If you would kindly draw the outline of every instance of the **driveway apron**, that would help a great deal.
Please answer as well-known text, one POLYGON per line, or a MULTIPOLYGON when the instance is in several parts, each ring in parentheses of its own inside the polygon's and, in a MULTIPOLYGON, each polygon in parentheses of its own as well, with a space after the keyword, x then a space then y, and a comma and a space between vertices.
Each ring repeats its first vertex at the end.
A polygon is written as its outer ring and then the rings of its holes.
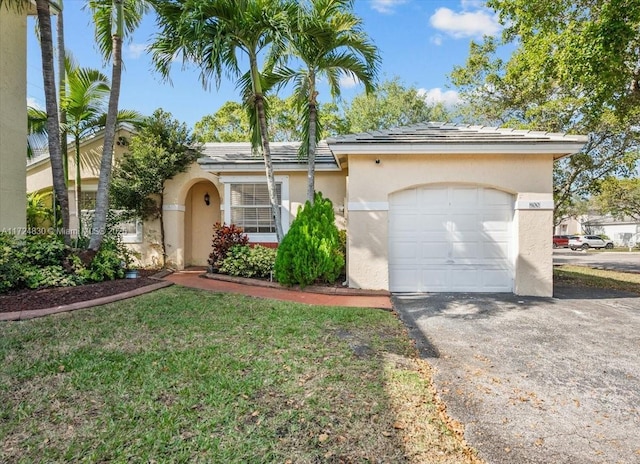
POLYGON ((488 463, 640 463, 640 298, 631 294, 585 289, 555 288, 555 298, 542 299, 502 294, 398 294, 393 296, 393 305, 413 336, 421 353, 435 368, 434 383, 451 417, 464 424, 466 439, 488 463))

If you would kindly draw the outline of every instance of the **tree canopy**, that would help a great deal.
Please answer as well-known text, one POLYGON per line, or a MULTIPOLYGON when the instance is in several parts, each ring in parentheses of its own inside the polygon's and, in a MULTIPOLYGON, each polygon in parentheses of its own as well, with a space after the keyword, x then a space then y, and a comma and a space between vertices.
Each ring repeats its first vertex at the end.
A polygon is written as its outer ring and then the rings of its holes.
POLYGON ((575 201, 598 191, 600 181, 609 176, 630 176, 635 172, 640 136, 638 129, 637 81, 639 57, 640 29, 636 14, 640 9, 637 2, 598 0, 550 0, 543 3, 524 0, 492 0, 487 3, 497 11, 505 27, 502 39, 485 38, 482 43, 471 42, 469 55, 465 65, 454 68, 450 77, 467 104, 461 114, 462 119, 472 122, 527 129, 590 134, 590 138, 582 152, 556 162, 554 172, 555 223, 570 215, 575 201), (516 48, 507 60, 501 60, 499 52, 504 45, 516 48), (619 28, 626 42, 624 46, 617 38, 607 37, 619 28))

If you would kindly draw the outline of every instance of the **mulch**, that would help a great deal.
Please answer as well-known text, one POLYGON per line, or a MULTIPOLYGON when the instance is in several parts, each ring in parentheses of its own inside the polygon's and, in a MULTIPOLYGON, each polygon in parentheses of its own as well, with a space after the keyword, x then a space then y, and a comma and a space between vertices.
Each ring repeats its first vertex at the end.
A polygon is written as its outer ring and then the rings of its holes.
POLYGON ((152 270, 141 270, 139 279, 118 279, 82 285, 74 287, 58 287, 37 289, 33 290, 25 289, 14 291, 0 295, 0 313, 18 311, 42 309, 86 301, 117 294, 153 284, 159 281, 150 277, 158 271, 152 270))

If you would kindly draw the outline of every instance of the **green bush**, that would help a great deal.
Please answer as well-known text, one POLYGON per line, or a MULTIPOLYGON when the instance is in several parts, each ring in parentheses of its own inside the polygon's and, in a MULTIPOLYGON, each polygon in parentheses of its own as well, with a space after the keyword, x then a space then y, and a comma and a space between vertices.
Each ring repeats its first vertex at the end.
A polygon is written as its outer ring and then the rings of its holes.
POLYGON ((66 246, 61 236, 53 235, 34 235, 24 237, 23 246, 24 258, 25 262, 44 267, 49 266, 60 265, 69 253, 69 249, 66 246))
POLYGON ((74 274, 69 274, 61 265, 51 265, 43 267, 39 267, 34 265, 30 265, 23 268, 22 277, 27 288, 34 289, 48 287, 60 287, 75 286, 83 283, 82 277, 74 274))
POLYGON ((213 271, 218 271, 220 268, 231 248, 239 245, 243 246, 248 244, 248 236, 244 234, 243 229, 238 227, 234 224, 228 225, 217 222, 213 225, 212 251, 207 262, 213 271))
POLYGON ((100 281, 124 277, 124 269, 123 264, 131 260, 127 248, 115 238, 105 237, 102 246, 88 267, 84 266, 80 258, 71 251, 64 243, 61 237, 53 235, 37 235, 20 237, 0 232, 0 294, 13 289, 28 288, 32 289, 55 286, 74 286, 90 281, 100 281))
POLYGON ((276 250, 259 245, 253 247, 237 245, 229 250, 219 269, 221 273, 234 276, 249 277, 268 277, 272 274, 276 257, 276 250))
POLYGON ((124 245, 117 239, 105 236, 98 252, 91 262, 86 275, 89 280, 97 282, 107 280, 111 280, 124 277, 126 264, 130 261, 130 257, 128 251, 124 245))
POLYGON ((275 264, 275 275, 277 280, 284 285, 290 285, 299 284, 303 287, 316 282, 334 282, 342 272, 345 262, 338 230, 335 224, 335 218, 331 201, 322 197, 322 193, 316 193, 314 204, 306 203, 304 208, 300 210, 289 231, 279 246, 275 264))
POLYGON ((0 294, 18 286, 21 281, 22 275, 22 266, 23 260, 21 256, 22 247, 18 240, 15 236, 7 233, 0 233, 0 277, 0 294))

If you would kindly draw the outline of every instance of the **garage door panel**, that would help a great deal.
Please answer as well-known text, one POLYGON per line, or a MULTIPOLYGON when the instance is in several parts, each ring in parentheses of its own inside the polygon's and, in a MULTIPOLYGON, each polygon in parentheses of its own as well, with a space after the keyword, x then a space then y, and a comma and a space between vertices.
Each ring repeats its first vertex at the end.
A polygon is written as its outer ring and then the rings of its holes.
MULTIPOLYGON (((448 246, 447 242, 441 241, 435 241, 431 242, 421 242, 419 257, 423 259, 434 260, 446 260, 449 256, 448 250, 448 246)), ((416 255, 416 249, 413 250, 414 255, 416 255)))
POLYGON ((497 190, 493 189, 483 189, 483 206, 486 208, 494 207, 498 207, 501 209, 511 209, 513 206, 513 198, 509 195, 497 190))
POLYGON ((403 241, 397 240, 391 243, 389 250, 391 255, 393 255, 398 263, 403 263, 408 262, 414 263, 417 259, 417 255, 416 250, 419 244, 415 241, 403 241))
POLYGON ((423 188, 419 190, 419 197, 421 205, 425 203, 435 205, 438 207, 445 207, 448 203, 448 192, 445 190, 437 189, 423 188))
POLYGON ((507 242, 484 242, 482 245, 482 254, 485 259, 490 260, 503 260, 508 259, 509 255, 510 244, 507 242))
POLYGON ((451 244, 451 258, 459 262, 463 259, 472 260, 477 260, 481 258, 480 248, 477 241, 468 241, 464 242, 458 241, 451 244))
POLYGON ((432 291, 475 292, 511 292, 513 287, 512 242, 513 199, 511 195, 487 188, 451 185, 446 186, 418 188, 392 195, 390 199, 389 224, 389 256, 390 290, 398 292, 432 291))
POLYGON ((478 229, 478 214, 467 214, 463 213, 458 215, 450 221, 452 223, 451 232, 460 231, 471 231, 476 232, 478 229))
POLYGON ((478 188, 454 187, 450 188, 450 202, 449 206, 455 208, 471 208, 478 204, 478 188))

